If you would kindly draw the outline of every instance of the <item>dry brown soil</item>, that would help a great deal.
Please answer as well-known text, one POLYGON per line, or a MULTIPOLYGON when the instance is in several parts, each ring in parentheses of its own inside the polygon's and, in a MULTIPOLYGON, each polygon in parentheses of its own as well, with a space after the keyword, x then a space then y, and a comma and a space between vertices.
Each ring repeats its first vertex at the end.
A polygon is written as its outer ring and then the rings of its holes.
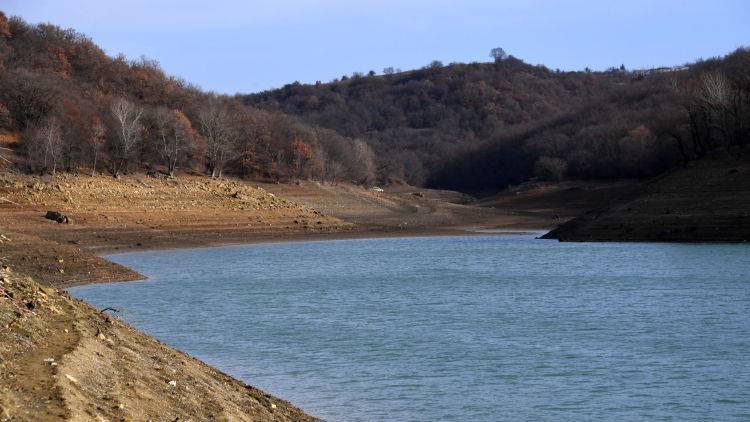
POLYGON ((145 335, 112 317, 50 287, 42 287, 29 278, 20 276, 6 268, 0 270, 0 421, 191 421, 301 421, 314 419, 290 404, 244 384, 183 353, 176 351, 145 335))

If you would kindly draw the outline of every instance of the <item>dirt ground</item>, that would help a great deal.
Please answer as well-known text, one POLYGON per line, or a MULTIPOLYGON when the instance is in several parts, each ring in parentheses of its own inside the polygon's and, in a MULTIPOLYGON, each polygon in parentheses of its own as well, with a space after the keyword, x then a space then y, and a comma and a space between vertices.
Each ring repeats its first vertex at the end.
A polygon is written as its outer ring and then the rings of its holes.
POLYGON ((24 421, 35 422, 65 420, 82 421, 299 421, 315 420, 290 404, 244 384, 183 353, 174 350, 101 312, 50 287, 42 287, 29 278, 17 275, 5 267, 0 272, 0 421, 24 421))
POLYGON ((476 199, 461 192, 424 189, 406 185, 385 186, 382 192, 346 184, 324 185, 312 182, 303 182, 299 184, 260 184, 263 188, 278 195, 356 224, 359 229, 375 232, 400 230, 409 231, 453 230, 458 231, 486 230, 509 231, 545 231, 587 210, 626 194, 639 184, 635 181, 601 182, 567 182, 561 183, 529 182, 481 199, 476 199))
POLYGON ((137 273, 98 257, 101 253, 126 250, 218 245, 256 238, 272 238, 281 234, 305 236, 352 230, 354 225, 278 197, 264 190, 236 181, 214 181, 201 177, 186 176, 175 179, 157 179, 138 176, 115 179, 104 176, 94 177, 61 175, 43 178, 7 173, 0 176, 0 232, 6 239, 0 238, 0 260, 41 283, 60 287, 100 281, 129 280, 140 278, 137 273), (45 218, 48 211, 60 212, 69 219, 67 224, 45 218))

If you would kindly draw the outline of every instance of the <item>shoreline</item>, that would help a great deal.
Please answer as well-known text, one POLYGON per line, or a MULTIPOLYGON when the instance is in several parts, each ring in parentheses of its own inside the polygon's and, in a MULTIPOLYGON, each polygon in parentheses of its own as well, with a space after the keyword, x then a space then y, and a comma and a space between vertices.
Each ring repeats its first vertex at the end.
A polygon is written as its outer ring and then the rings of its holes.
MULTIPOLYGON (((292 232, 283 234, 274 232, 260 233, 254 236, 247 236, 235 241, 222 242, 196 241, 171 246, 159 245, 144 245, 131 247, 125 250, 119 247, 91 247, 86 249, 97 257, 115 265, 121 265, 107 258, 111 256, 154 251, 169 251, 216 248, 236 246, 288 243, 296 243, 347 240, 387 239, 402 238, 442 237, 461 236, 503 236, 526 235, 540 235, 546 233, 546 230, 530 229, 486 229, 475 227, 454 227, 456 228, 413 230, 385 230, 379 229, 344 231, 334 231, 323 233, 298 233, 292 232)), ((121 280, 111 279, 75 281, 64 281, 55 286, 60 289, 65 290, 74 287, 78 287, 95 284, 122 283, 149 280, 148 276, 138 273, 134 269, 122 266, 138 276, 136 277, 127 277, 121 280)))
POLYGON ((212 248, 228 246, 236 246, 262 244, 289 243, 323 241, 404 238, 436 237, 453 236, 501 236, 524 235, 543 235, 550 230, 528 229, 486 229, 470 227, 456 227, 456 228, 413 230, 363 230, 304 233, 297 232, 281 233, 276 232, 258 233, 256 235, 242 236, 236 240, 220 242, 204 241, 197 240, 192 242, 184 243, 180 246, 172 245, 141 245, 127 248, 102 246, 88 248, 89 251, 100 257, 138 252, 212 248))
POLYGON ((15 173, 0 173, 8 188, 5 194, 12 203, 0 203, 0 213, 4 218, 0 232, 4 237, 0 260, 43 285, 62 288, 93 283, 144 279, 142 275, 102 258, 107 255, 130 252, 278 242, 423 236, 517 234, 542 235, 565 219, 573 217, 605 197, 630 189, 633 183, 584 183, 530 187, 519 193, 502 193, 478 202, 463 203, 460 193, 397 185, 380 192, 349 184, 323 185, 311 182, 288 185, 230 179, 210 180, 195 175, 185 175, 166 181, 135 174, 116 180, 102 176, 91 177, 61 174, 47 180, 15 173), (44 218, 48 210, 56 210, 71 218, 70 224, 61 224, 44 218))
MULTIPOLYGON (((494 229, 472 226, 473 227, 429 228, 402 230, 391 230, 378 228, 344 231, 335 231, 311 233, 299 232, 269 232, 238 236, 235 240, 221 242, 193 239, 189 242, 178 245, 170 244, 157 244, 123 247, 94 246, 85 249, 90 253, 115 265, 122 265, 108 259, 112 256, 153 251, 173 251, 197 249, 206 249, 238 246, 289 243, 324 242, 329 241, 437 237, 509 236, 524 235, 533 236, 540 240, 548 240, 564 243, 656 243, 694 245, 709 244, 718 244, 735 245, 749 243, 741 241, 661 241, 637 240, 561 240, 544 236, 553 229, 514 228, 494 229)), ((69 288, 97 284, 120 283, 149 280, 148 276, 137 273, 139 277, 134 278, 73 281, 60 283, 56 287, 65 290, 69 288)), ((126 266, 132 272, 136 271, 126 266)))

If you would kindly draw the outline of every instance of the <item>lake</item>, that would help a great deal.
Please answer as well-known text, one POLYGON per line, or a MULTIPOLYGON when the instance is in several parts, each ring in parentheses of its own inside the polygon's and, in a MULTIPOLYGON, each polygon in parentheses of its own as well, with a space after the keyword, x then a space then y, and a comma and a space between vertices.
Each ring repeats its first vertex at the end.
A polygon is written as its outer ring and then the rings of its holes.
POLYGON ((265 244, 119 254, 108 257, 148 276, 148 281, 80 286, 68 291, 98 307, 114 306, 124 310, 119 316, 141 330, 240 379, 299 406, 311 414, 331 421, 524 420, 750 420, 750 244, 557 243, 526 236, 460 236, 353 240, 265 244))

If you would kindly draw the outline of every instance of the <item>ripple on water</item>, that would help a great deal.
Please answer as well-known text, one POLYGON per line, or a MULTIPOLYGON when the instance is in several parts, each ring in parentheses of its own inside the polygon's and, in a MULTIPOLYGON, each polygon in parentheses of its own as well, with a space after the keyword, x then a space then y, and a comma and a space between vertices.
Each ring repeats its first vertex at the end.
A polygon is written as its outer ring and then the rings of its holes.
POLYGON ((750 418, 750 276, 750 245, 598 244, 545 242, 527 236, 471 236, 357 240, 255 245, 114 255, 111 259, 152 277, 148 282, 83 286, 71 289, 73 294, 98 306, 125 308, 125 319, 153 336, 328 420, 577 420, 583 418, 705 420, 741 420, 750 418))

